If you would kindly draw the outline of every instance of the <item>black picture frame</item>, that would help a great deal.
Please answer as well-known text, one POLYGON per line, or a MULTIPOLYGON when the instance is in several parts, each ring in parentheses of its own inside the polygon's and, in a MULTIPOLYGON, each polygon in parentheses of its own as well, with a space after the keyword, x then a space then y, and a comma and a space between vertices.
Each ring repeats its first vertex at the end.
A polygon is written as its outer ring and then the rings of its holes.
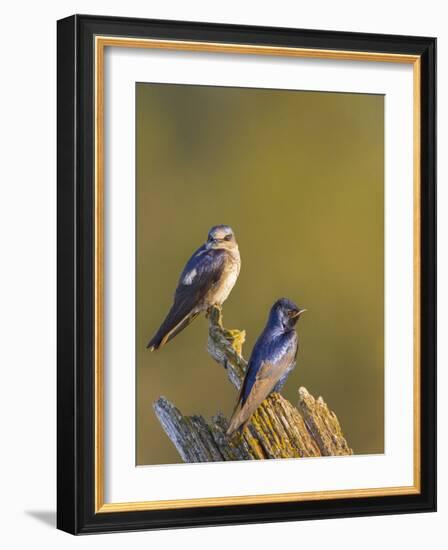
POLYGON ((57 415, 58 419, 57 494, 57 527, 72 534, 313 519, 436 511, 436 147, 436 42, 435 38, 200 23, 78 15, 57 21, 57 82, 58 104, 57 110, 58 246, 58 287, 57 298, 58 332, 57 415), (95 216, 94 193, 94 61, 93 44, 95 35, 100 35, 287 47, 418 55, 421 60, 421 224, 420 228, 421 240, 421 419, 421 490, 419 494, 204 507, 95 513, 94 425, 95 405, 94 378, 94 226, 95 216))

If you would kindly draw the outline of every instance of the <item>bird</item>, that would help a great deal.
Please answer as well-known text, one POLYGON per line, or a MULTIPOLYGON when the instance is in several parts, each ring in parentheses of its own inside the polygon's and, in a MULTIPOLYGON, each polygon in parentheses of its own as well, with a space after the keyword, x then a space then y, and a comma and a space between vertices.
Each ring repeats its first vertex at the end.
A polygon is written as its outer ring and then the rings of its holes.
POLYGON ((243 382, 234 411, 230 420, 227 435, 230 436, 238 430, 243 431, 249 422, 252 415, 267 396, 272 392, 281 390, 290 372, 295 368, 298 349, 298 338, 295 328, 296 323, 306 309, 299 307, 288 298, 281 298, 275 302, 270 311, 266 326, 256 342, 251 354, 243 382))
POLYGON ((229 225, 215 225, 210 229, 206 243, 196 250, 187 263, 180 276, 174 296, 173 304, 160 327, 146 347, 152 351, 160 349, 191 323, 201 312, 206 311, 213 306, 221 307, 224 302, 228 297, 234 286, 240 273, 241 261, 238 245, 233 231, 229 225))

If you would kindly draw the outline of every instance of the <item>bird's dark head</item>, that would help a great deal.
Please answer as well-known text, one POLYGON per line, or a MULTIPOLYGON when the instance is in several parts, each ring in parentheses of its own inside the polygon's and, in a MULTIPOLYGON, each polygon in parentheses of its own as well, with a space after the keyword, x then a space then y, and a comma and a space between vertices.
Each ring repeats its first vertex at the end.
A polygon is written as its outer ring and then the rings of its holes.
POLYGON ((269 322, 280 327, 284 330, 292 330, 295 326, 302 313, 306 311, 306 309, 300 307, 290 300, 286 298, 281 298, 275 302, 271 309, 269 320, 269 322))
POLYGON ((206 245, 207 249, 232 249, 237 247, 235 236, 233 230, 227 225, 218 225, 211 228, 208 234, 208 239, 206 245))

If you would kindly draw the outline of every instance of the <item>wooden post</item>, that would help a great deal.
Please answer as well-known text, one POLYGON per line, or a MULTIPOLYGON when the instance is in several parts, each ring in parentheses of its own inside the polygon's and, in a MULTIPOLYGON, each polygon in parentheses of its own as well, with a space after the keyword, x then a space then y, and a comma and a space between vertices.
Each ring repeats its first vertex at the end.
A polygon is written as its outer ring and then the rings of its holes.
MULTIPOLYGON (((242 434, 236 432, 232 437, 225 436, 229 421, 222 413, 218 413, 208 423, 201 415, 185 416, 166 398, 161 397, 153 404, 155 413, 166 434, 175 446, 184 462, 200 462, 278 458, 291 458, 354 454, 343 435, 341 428, 335 413, 331 411, 320 396, 317 400, 302 386, 298 391, 298 403, 296 407, 278 393, 272 393, 258 408, 247 427, 242 434)), ((228 330, 223 327, 221 310, 216 307, 209 312, 209 326, 208 351, 218 364, 224 368, 230 381, 238 391, 243 381, 247 363, 242 355, 242 348, 245 338, 245 331, 228 330)))

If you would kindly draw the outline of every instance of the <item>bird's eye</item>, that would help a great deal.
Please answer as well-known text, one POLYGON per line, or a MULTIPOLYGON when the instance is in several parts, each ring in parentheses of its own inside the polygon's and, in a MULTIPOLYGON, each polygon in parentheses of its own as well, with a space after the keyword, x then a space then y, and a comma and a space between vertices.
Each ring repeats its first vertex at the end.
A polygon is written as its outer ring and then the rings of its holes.
POLYGON ((232 234, 229 234, 225 236, 224 239, 226 241, 230 241, 232 238, 232 234))

